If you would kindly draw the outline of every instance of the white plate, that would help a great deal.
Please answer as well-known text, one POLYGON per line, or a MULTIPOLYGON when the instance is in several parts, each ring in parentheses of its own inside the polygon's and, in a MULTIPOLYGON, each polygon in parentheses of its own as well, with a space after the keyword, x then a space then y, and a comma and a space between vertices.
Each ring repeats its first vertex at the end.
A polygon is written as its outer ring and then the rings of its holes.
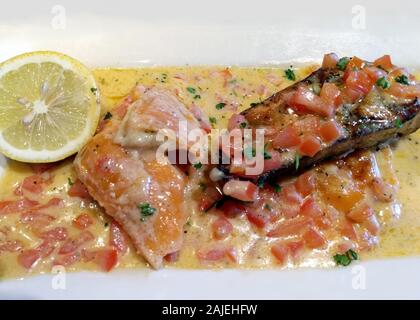
MULTIPOLYGON (((0 13, 0 61, 23 52, 35 50, 57 50, 71 55, 91 66, 122 66, 200 64, 262 65, 289 62, 319 61, 325 52, 334 51, 343 55, 356 55, 370 59, 389 52, 398 65, 419 66, 420 22, 417 15, 420 10, 420 2, 400 3, 375 0, 354 2, 322 1, 298 1, 283 3, 279 1, 228 1, 224 0, 194 1, 190 0, 164 1, 135 1, 119 0, 112 5, 99 0, 87 1, 60 1, 61 6, 52 6, 50 1, 13 1, 4 5, 0 13)), ((234 270, 210 271, 163 270, 159 271, 120 270, 107 274, 85 272, 66 275, 66 289, 57 289, 57 283, 63 283, 53 276, 41 276, 0 283, 0 298, 60 298, 193 299, 206 298, 210 299, 245 298, 255 299, 300 298, 320 299, 363 298, 420 298, 420 259, 412 258, 367 262, 350 267, 331 270, 271 270, 249 271, 234 270)))

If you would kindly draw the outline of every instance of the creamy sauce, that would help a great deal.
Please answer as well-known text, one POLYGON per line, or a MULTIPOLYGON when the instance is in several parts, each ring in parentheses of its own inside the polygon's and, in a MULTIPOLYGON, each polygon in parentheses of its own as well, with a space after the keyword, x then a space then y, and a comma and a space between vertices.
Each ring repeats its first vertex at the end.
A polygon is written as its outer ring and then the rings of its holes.
MULTIPOLYGON (((137 69, 93 69, 101 93, 103 114, 110 110, 138 84, 146 86, 157 85, 171 89, 188 108, 194 104, 200 107, 209 117, 210 121, 215 128, 225 128, 230 115, 241 111, 249 107, 251 103, 260 101, 292 83, 284 77, 284 68, 245 68, 233 67, 227 72, 225 67, 160 67, 137 69), (221 102, 226 104, 221 110, 217 109, 216 105, 221 102)), ((394 152, 394 166, 400 183, 398 198, 402 205, 401 215, 399 219, 392 219, 380 236, 380 243, 375 249, 363 254, 362 259, 414 255, 420 254, 420 200, 418 193, 420 186, 420 172, 418 161, 420 154, 420 131, 398 142, 394 152)), ((72 166, 72 158, 63 162, 52 171, 54 175, 53 183, 47 186, 42 194, 46 199, 56 196, 65 200, 65 206, 59 209, 53 208, 45 211, 56 218, 51 226, 57 225, 64 226, 68 229, 70 237, 79 232, 71 223, 81 213, 87 213, 95 222, 88 228, 95 236, 95 240, 87 245, 86 249, 102 247, 108 244, 110 223, 106 215, 94 204, 87 205, 77 198, 67 196, 69 182, 76 179, 72 166)), ((199 268, 210 267, 199 262, 196 256, 198 245, 210 237, 208 227, 214 217, 192 210, 191 217, 185 228, 185 242, 178 261, 169 265, 182 268, 199 268)), ((51 271, 53 256, 43 260, 28 271, 19 265, 16 258, 17 253, 2 251, 0 255, 0 278, 19 277, 51 271)), ((20 221, 18 214, 0 215, 0 241, 7 235, 29 247, 35 247, 40 243, 28 227, 20 221)), ((0 179, 0 201, 13 198, 13 192, 22 180, 33 173, 29 165, 10 161, 7 170, 0 179)), ((224 241, 234 245, 246 245, 258 240, 256 236, 250 236, 249 225, 246 220, 236 220, 234 224, 234 230, 232 236, 224 241)), ((251 263, 243 263, 235 264, 227 262, 212 264, 211 267, 269 267, 274 265, 269 250, 266 248, 258 254, 262 257, 251 263)), ((130 247, 127 253, 119 259, 119 268, 132 268, 146 266, 144 260, 130 247)), ((333 266, 331 258, 315 254, 304 266, 333 266)), ((68 271, 85 270, 97 270, 95 264, 87 262, 79 262, 67 267, 68 271)), ((303 78, 318 66, 308 66, 294 69, 298 80, 303 78)))

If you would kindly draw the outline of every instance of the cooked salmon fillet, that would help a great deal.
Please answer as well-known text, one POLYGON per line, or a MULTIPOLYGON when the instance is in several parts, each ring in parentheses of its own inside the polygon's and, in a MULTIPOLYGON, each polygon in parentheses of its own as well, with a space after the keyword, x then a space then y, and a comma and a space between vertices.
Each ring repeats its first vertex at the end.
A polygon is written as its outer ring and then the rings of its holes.
MULTIPOLYGON (((394 66, 387 55, 373 62, 364 61, 356 57, 339 59, 335 54, 327 54, 324 59, 323 66, 304 79, 276 93, 264 101, 256 104, 239 115, 242 126, 253 129, 265 129, 266 154, 267 154, 264 173, 257 177, 249 177, 255 179, 264 179, 270 176, 294 172, 298 169, 304 169, 322 160, 347 153, 353 150, 373 147, 389 139, 412 133, 420 127, 420 87, 408 70, 394 66)), ((230 167, 229 173, 242 175, 241 169, 230 167)))
POLYGON ((97 135, 93 137, 79 153, 74 162, 78 177, 83 182, 94 199, 118 222, 131 238, 136 249, 154 268, 159 268, 165 255, 178 251, 182 246, 183 228, 188 216, 188 211, 185 207, 185 197, 186 177, 177 167, 167 163, 159 163, 156 159, 156 145, 154 137, 159 129, 168 128, 176 130, 180 121, 187 121, 189 128, 199 128, 198 120, 169 92, 155 88, 140 93, 140 99, 126 99, 124 103, 128 101, 132 102, 123 118, 118 117, 122 106, 117 107, 112 118, 97 135))

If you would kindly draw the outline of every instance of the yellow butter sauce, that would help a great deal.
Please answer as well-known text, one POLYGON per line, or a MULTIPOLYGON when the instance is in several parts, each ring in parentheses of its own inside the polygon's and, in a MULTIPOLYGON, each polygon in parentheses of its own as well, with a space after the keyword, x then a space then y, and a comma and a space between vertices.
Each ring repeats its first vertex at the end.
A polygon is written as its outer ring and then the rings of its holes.
MULTIPOLYGON (((225 128, 231 114, 249 108, 250 104, 262 100, 292 83, 285 77, 284 68, 277 67, 267 68, 233 67, 228 69, 224 67, 190 67, 165 67, 130 69, 93 69, 101 95, 102 115, 111 110, 136 85, 156 85, 167 88, 176 94, 181 101, 189 108, 194 104, 202 109, 215 128, 225 128), (220 103, 224 104, 222 108, 215 107, 220 103)), ((402 204, 402 210, 400 219, 388 226, 381 236, 381 242, 376 249, 363 255, 363 258, 376 258, 420 254, 420 198, 418 194, 420 190, 420 169, 418 160, 420 156, 420 131, 408 137, 401 140, 395 149, 394 164, 400 183, 398 197, 402 204)), ((90 247, 104 247, 109 241, 109 220, 101 209, 92 204, 87 207, 78 199, 69 197, 67 193, 69 186, 69 180, 76 180, 72 167, 72 158, 60 164, 54 171, 54 183, 46 188, 45 197, 57 196, 63 198, 66 204, 64 208, 55 213, 57 225, 63 225, 68 228, 70 237, 79 231, 72 226, 72 222, 81 212, 88 213, 93 219, 95 223, 88 229, 97 237, 90 247)), ((197 212, 191 212, 191 218, 185 229, 185 244, 181 252, 179 261, 173 266, 185 268, 202 268, 195 255, 196 243, 201 233, 209 231, 202 226, 209 222, 208 218, 197 212)), ((1 252, 0 257, 0 278, 21 277, 31 274, 37 274, 51 271, 52 257, 44 260, 28 272, 17 263, 16 253, 1 252)), ((0 179, 0 201, 10 198, 18 183, 33 173, 28 165, 10 161, 7 170, 0 179)), ((38 240, 34 239, 27 227, 20 223, 18 215, 0 216, 0 230, 11 232, 27 246, 37 246, 38 240)), ((145 267, 144 261, 130 248, 128 253, 119 261, 119 268, 145 267)), ((238 222, 234 227, 233 238, 228 240, 233 244, 251 240, 245 236, 250 224, 238 222)), ((239 267, 272 267, 271 259, 265 260, 263 256, 269 256, 270 252, 261 252, 262 262, 250 265, 243 264, 239 267)), ((294 69, 297 79, 302 79, 318 66, 312 65, 294 69)), ((96 269, 91 263, 80 262, 68 267, 69 271, 96 269)), ((312 265, 331 265, 331 258, 327 263, 324 256, 312 265)), ((222 263, 214 267, 225 267, 222 263)))

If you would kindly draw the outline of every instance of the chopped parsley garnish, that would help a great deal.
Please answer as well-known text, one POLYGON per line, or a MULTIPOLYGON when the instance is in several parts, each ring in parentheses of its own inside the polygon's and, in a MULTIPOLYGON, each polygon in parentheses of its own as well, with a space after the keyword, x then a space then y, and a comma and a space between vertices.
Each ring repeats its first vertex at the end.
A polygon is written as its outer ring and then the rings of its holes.
POLYGON ((241 122, 243 123, 240 123, 239 127, 240 125, 240 128, 246 128, 247 124, 246 122, 241 122))
POLYGON ((407 85, 409 85, 409 80, 407 76, 403 74, 403 75, 400 76, 395 78, 395 81, 402 84, 407 85))
POLYGON ((273 210, 272 209, 270 205, 266 203, 264 206, 264 210, 265 209, 269 211, 273 210))
POLYGON ((189 93, 194 94, 196 94, 196 89, 192 87, 187 87, 186 89, 189 93))
POLYGON ((400 117, 396 117, 398 118, 395 120, 395 126, 398 128, 402 128, 403 124, 402 125, 402 121, 400 117))
POLYGON ((89 89, 91 90, 90 91, 94 94, 96 93, 98 89, 94 87, 93 87, 89 89))
POLYGON ((198 94, 194 96, 193 99, 198 100, 196 99, 201 99, 201 95, 198 95, 198 94))
POLYGON ((287 69, 283 72, 285 72, 285 76, 288 80, 293 81, 297 80, 296 79, 296 78, 295 74, 293 70, 289 68, 290 69, 287 69))
POLYGON ((255 157, 256 156, 256 152, 255 148, 251 147, 248 147, 244 149, 244 155, 247 159, 251 159, 255 157))
POLYGON ((250 103, 250 107, 254 107, 260 103, 257 102, 252 102, 254 103, 250 103))
POLYGON ((74 183, 70 177, 68 177, 68 183, 71 187, 74 183))
POLYGON ((105 228, 108 228, 109 224, 108 222, 105 222, 104 225, 105 228))
POLYGON ((388 89, 390 87, 390 83, 389 82, 385 77, 382 77, 377 80, 376 84, 383 89, 388 89))
POLYGON ((217 119, 214 117, 209 117, 209 119, 210 123, 214 125, 215 124, 217 123, 217 119))
POLYGON ((300 159, 301 157, 299 153, 296 153, 295 158, 295 170, 297 171, 299 169, 300 165, 300 159))
POLYGON ((199 186, 201 190, 201 191, 205 191, 207 188, 207 187, 206 183, 202 182, 201 183, 200 181, 199 186))
POLYGON ((138 205, 138 209, 140 210, 141 216, 141 221, 145 221, 145 218, 152 215, 156 212, 156 209, 152 207, 151 207, 149 203, 142 203, 138 205))
POLYGON ((344 57, 340 58, 336 65, 339 70, 344 71, 346 69, 348 62, 349 64, 350 59, 347 57, 344 57))
POLYGON ((281 186, 278 184, 276 184, 273 186, 274 192, 279 193, 281 190, 281 186))
POLYGON ((113 113, 107 112, 104 117, 104 121, 105 120, 111 119, 113 115, 111 114, 113 113))
POLYGON ((161 80, 159 80, 163 83, 165 83, 167 80, 168 75, 166 73, 162 73, 161 76, 161 80))
POLYGON ((266 150, 267 146, 267 144, 265 144, 264 149, 264 154, 263 152, 264 159, 268 160, 272 158, 271 154, 266 150))
POLYGON ((350 249, 345 253, 343 254, 337 254, 333 256, 333 258, 337 265, 348 266, 352 261, 360 259, 357 253, 354 250, 350 249))
POLYGON ((202 168, 202 164, 203 163, 200 162, 196 163, 193 165, 195 169, 201 169, 202 168))
POLYGON ((218 110, 219 110, 223 109, 226 105, 226 103, 221 102, 217 104, 216 104, 215 108, 218 110))

